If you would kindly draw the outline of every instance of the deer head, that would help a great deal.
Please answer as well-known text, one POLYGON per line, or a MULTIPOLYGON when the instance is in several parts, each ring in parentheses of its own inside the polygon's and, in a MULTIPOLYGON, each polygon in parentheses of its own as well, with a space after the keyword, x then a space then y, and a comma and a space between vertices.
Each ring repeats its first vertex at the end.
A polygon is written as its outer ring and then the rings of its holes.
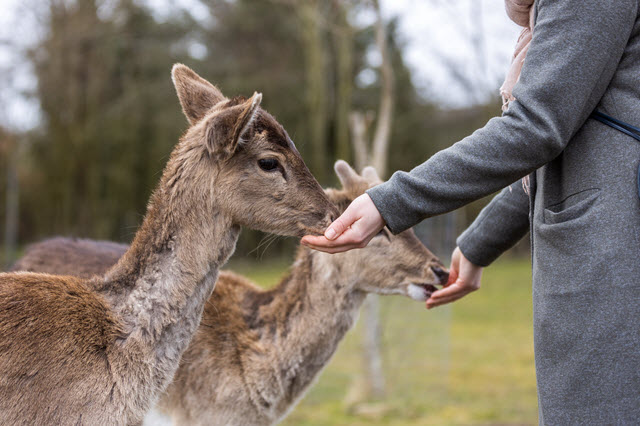
MULTIPOLYGON (((400 294, 421 301, 427 300, 432 292, 436 290, 435 286, 446 284, 448 277, 448 273, 440 260, 423 245, 411 229, 394 236, 388 229, 384 228, 378 235, 373 238, 365 248, 332 255, 334 262, 339 262, 342 271, 347 275, 359 277, 356 288, 363 291, 381 294, 400 294)), ((371 187, 383 182, 372 167, 366 167, 359 176, 345 161, 339 160, 335 165, 335 171, 342 185, 341 190, 331 189, 326 190, 328 196, 336 205, 342 213, 352 201, 371 187)))
POLYGON ((256 92, 249 100, 242 97, 228 99, 214 86, 184 65, 176 64, 172 71, 172 78, 184 113, 191 125, 181 140, 182 145, 175 155, 183 157, 197 157, 197 162, 180 162, 182 168, 187 169, 200 180, 210 178, 211 192, 201 196, 215 199, 216 206, 236 224, 283 235, 301 236, 307 233, 322 233, 336 212, 321 188, 304 163, 294 144, 282 126, 267 112, 259 107, 263 96, 256 92))

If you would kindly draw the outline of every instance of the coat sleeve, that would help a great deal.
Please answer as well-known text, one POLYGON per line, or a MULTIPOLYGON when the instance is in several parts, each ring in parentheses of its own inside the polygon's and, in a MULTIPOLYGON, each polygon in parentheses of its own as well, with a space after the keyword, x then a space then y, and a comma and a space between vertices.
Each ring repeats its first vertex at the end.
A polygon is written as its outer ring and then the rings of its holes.
POLYGON ((517 243, 529 230, 529 196, 525 193, 520 181, 502 190, 481 212, 476 219, 457 239, 457 245, 468 260, 477 265, 487 266, 500 256, 504 252, 517 243))
POLYGON ((494 118, 470 136, 442 151, 409 172, 396 172, 389 181, 367 191, 392 232, 398 233, 429 217, 450 211, 497 191, 518 180, 550 161, 560 154, 597 105, 613 76, 626 46, 638 13, 638 0, 617 0, 614 8, 610 2, 599 0, 538 0, 534 34, 520 78, 513 91, 515 98, 503 116, 494 118))

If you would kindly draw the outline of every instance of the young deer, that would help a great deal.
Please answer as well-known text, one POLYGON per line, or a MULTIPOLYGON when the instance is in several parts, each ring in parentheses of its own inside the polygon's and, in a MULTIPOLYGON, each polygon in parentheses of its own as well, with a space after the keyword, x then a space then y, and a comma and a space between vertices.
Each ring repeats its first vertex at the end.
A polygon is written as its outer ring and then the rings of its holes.
POLYGON ((205 302, 211 294, 220 268, 233 252, 242 225, 279 234, 300 236, 308 232, 322 232, 335 209, 308 170, 287 134, 271 115, 259 108, 261 97, 226 99, 218 89, 183 65, 173 66, 172 76, 182 108, 191 126, 174 149, 157 187, 150 200, 145 218, 130 247, 115 265, 103 275, 88 279, 23 272, 0 274, 0 424, 77 425, 138 424, 172 379, 182 354, 198 327, 205 302))
MULTIPOLYGON (((295 261, 289 273, 278 286, 268 291, 262 290, 244 278, 229 272, 221 272, 215 291, 207 303, 200 327, 185 353, 172 383, 160 400, 159 409, 171 416, 178 425, 269 425, 286 415, 294 406, 333 354, 347 331, 352 327, 360 307, 367 293, 400 294, 422 301, 426 300, 437 284, 446 283, 447 275, 440 261, 421 244, 411 230, 394 236, 384 229, 365 249, 331 255, 300 247, 295 261)), ((99 273, 115 261, 115 256, 102 256, 109 243, 60 239, 43 242, 30 248, 17 267, 58 273, 65 271, 51 253, 71 253, 81 266, 101 256, 104 261, 103 267, 97 267, 91 272, 99 273)), ((326 190, 329 197, 342 211, 354 199, 379 180, 373 168, 366 168, 361 178, 344 161, 336 162, 336 171, 343 186, 342 190, 326 190)))

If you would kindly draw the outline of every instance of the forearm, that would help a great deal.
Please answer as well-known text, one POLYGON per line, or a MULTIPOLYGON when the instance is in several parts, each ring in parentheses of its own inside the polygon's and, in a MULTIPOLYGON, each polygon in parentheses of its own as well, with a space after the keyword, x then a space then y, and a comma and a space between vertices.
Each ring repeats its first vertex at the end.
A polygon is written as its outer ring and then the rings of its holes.
POLYGON ((529 198, 522 188, 521 182, 517 182, 506 188, 493 199, 481 212, 475 220, 460 236, 457 240, 457 244, 464 256, 475 265, 487 266, 507 250, 515 245, 529 231, 529 198))
POLYGON ((388 182, 367 191, 391 230, 396 233, 408 228, 425 218, 453 210, 492 193, 527 175, 559 155, 596 106, 614 73, 628 39, 637 11, 637 1, 621 0, 613 8, 609 3, 598 0, 539 0, 534 36, 520 79, 513 92, 516 98, 502 117, 491 119, 484 128, 436 155, 410 172, 396 172, 388 182))

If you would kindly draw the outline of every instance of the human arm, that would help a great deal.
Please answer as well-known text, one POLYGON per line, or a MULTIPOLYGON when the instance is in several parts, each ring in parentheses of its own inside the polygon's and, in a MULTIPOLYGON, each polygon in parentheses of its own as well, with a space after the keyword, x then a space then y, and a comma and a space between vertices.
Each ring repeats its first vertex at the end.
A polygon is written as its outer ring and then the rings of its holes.
POLYGON ((480 288, 483 267, 474 264, 467 259, 461 252, 459 246, 453 251, 450 269, 449 281, 444 288, 433 293, 426 302, 427 309, 429 309, 455 301, 480 288))
POLYGON ((438 153, 426 162, 409 172, 398 172, 386 183, 370 189, 368 193, 392 232, 400 232, 428 217, 450 211, 505 187, 534 171, 559 155, 595 108, 609 85, 624 51, 637 16, 638 1, 627 0, 616 2, 616 6, 597 0, 537 0, 537 16, 532 40, 520 78, 513 91, 516 100, 511 102, 503 116, 491 119, 486 126, 449 148, 438 153))
POLYGON ((451 261, 449 281, 444 288, 433 293, 426 303, 428 309, 455 301, 480 288, 483 267, 488 265, 502 253, 517 243, 526 233, 529 228, 529 197, 524 191, 522 185, 518 182, 511 185, 498 194, 482 211, 473 223, 457 240, 458 247, 454 250, 451 261))
POLYGON ((301 243, 311 248, 329 253, 333 253, 342 252, 356 248, 364 248, 368 243, 385 225, 384 221, 367 193, 356 198, 339 218, 335 220, 325 232, 325 236, 304 236, 301 243))
MULTIPOLYGON (((637 15, 637 0, 623 0, 616 3, 616 7, 599 0, 537 0, 536 5, 538 11, 534 34, 519 82, 512 91, 516 98, 502 116, 490 120, 486 126, 449 148, 438 153, 426 162, 409 172, 396 172, 389 181, 367 191, 376 209, 392 232, 397 233, 412 226, 425 218, 450 211, 498 190, 530 173, 559 155, 599 102, 614 74, 627 42, 637 15)), ((357 239, 347 239, 350 244, 366 241, 376 229, 368 228, 361 231, 357 239)), ((376 213, 368 209, 361 212, 350 212, 350 217, 358 219, 376 213)), ((316 247, 329 244, 329 239, 320 237, 315 241, 316 247)), ((343 241, 341 236, 330 243, 335 250, 343 241)), ((348 228, 351 223, 343 223, 342 228, 348 228)))

